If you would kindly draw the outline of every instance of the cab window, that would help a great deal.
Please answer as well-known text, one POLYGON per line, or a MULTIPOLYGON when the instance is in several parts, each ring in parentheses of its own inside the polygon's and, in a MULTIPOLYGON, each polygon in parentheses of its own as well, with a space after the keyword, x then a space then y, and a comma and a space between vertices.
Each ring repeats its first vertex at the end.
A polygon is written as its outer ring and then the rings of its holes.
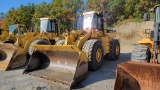
POLYGON ((19 29, 20 31, 20 35, 24 35, 22 34, 26 33, 26 30, 24 26, 20 26, 19 29))

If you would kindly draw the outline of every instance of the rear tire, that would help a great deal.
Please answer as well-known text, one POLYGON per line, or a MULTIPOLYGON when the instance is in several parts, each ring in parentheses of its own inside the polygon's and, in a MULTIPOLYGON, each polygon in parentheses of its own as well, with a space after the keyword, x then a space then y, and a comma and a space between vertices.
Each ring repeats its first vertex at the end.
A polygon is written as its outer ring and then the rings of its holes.
POLYGON ((91 39, 91 40, 86 41, 82 48, 82 51, 86 52, 88 60, 88 62, 89 70, 90 70, 94 71, 99 69, 101 66, 103 61, 104 53, 103 47, 100 41, 99 41, 95 39, 91 39))
POLYGON ((111 60, 115 61, 116 60, 119 58, 120 52, 120 44, 118 40, 116 39, 112 39, 110 42, 110 50, 109 54, 106 54, 105 58, 111 60))
POLYGON ((63 45, 65 41, 64 39, 58 41, 57 40, 56 45, 63 45))
POLYGON ((33 49, 32 44, 36 44, 45 45, 50 45, 50 43, 46 40, 42 39, 38 39, 38 40, 33 41, 29 47, 28 53, 30 57, 31 56, 34 50, 34 47, 33 49))
POLYGON ((133 51, 131 55, 131 61, 142 62, 149 62, 151 57, 151 53, 148 47, 149 46, 140 45, 136 45, 138 46, 135 46, 133 51))

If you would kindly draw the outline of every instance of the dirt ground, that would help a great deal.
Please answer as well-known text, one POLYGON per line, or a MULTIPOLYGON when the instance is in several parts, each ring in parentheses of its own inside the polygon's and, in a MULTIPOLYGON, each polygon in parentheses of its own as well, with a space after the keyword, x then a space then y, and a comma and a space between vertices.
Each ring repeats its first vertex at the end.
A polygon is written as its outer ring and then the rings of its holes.
MULTIPOLYGON (((113 90, 114 88, 114 84, 116 76, 116 68, 117 64, 125 62, 130 60, 131 53, 133 49, 135 42, 136 44, 137 39, 142 39, 140 38, 132 37, 128 39, 128 36, 124 37, 125 33, 124 35, 120 34, 119 35, 117 38, 120 40, 121 44, 121 51, 119 59, 116 61, 114 61, 104 60, 104 62, 102 66, 99 70, 93 72, 89 71, 87 76, 85 80, 78 84, 75 88, 75 90, 113 90), (123 36, 120 36, 121 35, 123 36)), ((13 70, 4 72, 0 72, 0 90, 66 90, 69 88, 66 85, 55 82, 41 78, 29 75, 24 75, 22 74, 25 67, 26 66, 13 70)), ((129 29, 132 28, 132 31, 129 32, 133 33, 131 32, 140 27, 137 27, 142 25, 131 23, 134 25, 125 25, 121 26, 118 28, 115 29, 119 30, 117 31, 122 33, 126 31, 122 29, 127 28, 129 29), (134 30, 131 26, 134 26, 135 28, 134 30)), ((143 22, 145 23, 140 23, 147 26, 154 24, 151 22, 147 22, 149 23, 143 22)))

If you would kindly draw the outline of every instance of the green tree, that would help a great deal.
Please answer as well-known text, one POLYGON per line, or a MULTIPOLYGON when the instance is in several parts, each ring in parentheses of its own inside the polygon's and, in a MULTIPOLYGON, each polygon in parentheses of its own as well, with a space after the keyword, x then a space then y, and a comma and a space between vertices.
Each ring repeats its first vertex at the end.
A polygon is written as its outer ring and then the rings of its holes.
POLYGON ((35 28, 34 26, 35 31, 39 31, 40 27, 40 18, 48 17, 51 15, 49 13, 51 8, 50 4, 45 3, 47 2, 42 2, 42 3, 34 6, 34 13, 32 17, 32 23, 33 21, 35 28))
POLYGON ((132 18, 142 18, 144 14, 144 13, 148 12, 149 8, 153 8, 153 6, 160 0, 88 0, 86 5, 86 9, 89 10, 95 10, 99 11, 103 10, 107 11, 109 16, 108 15, 108 20, 110 24, 111 25, 120 20, 121 21, 125 19, 132 18))
POLYGON ((86 11, 96 10, 98 10, 96 11, 101 10, 101 0, 88 0, 86 5, 88 6, 86 8, 88 9, 86 11))
POLYGON ((6 15, 6 21, 5 26, 8 27, 9 25, 16 24, 24 24, 28 27, 27 28, 31 27, 32 22, 31 21, 34 11, 34 4, 27 3, 29 4, 26 6, 21 5, 20 7, 16 9, 12 8, 11 7, 11 11, 10 9, 6 15))
POLYGON ((16 18, 17 14, 17 11, 13 8, 11 8, 11 11, 10 9, 6 15, 6 17, 5 28, 6 28, 10 25, 18 23, 17 22, 16 18))
POLYGON ((16 20, 17 18, 17 23, 24 24, 28 27, 26 28, 30 28, 32 25, 32 20, 31 22, 32 18, 32 17, 34 13, 34 4, 27 3, 29 4, 26 6, 21 5, 20 8, 17 9, 17 15, 18 13, 16 20))
POLYGON ((60 22, 61 31, 62 30, 69 29, 69 30, 71 29, 73 24, 74 24, 77 14, 82 12, 83 10, 83 4, 84 6, 83 0, 53 0, 51 4, 51 6, 50 17, 58 19, 60 22))

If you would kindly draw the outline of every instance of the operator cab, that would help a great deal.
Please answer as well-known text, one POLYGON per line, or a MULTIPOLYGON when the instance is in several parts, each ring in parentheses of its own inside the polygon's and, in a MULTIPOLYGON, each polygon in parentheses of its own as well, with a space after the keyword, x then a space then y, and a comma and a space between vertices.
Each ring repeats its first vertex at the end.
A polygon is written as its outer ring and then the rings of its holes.
POLYGON ((103 15, 100 13, 93 11, 91 12, 87 12, 83 13, 83 30, 104 30, 103 25, 103 15))
POLYGON ((15 25, 10 25, 9 28, 9 33, 14 35, 18 35, 18 31, 19 33, 19 35, 25 35, 23 34, 27 32, 26 29, 25 25, 21 24, 13 24, 15 25))
POLYGON ((47 33, 52 32, 58 33, 58 21, 55 19, 45 18, 41 18, 40 21, 40 32, 49 32, 47 33))

